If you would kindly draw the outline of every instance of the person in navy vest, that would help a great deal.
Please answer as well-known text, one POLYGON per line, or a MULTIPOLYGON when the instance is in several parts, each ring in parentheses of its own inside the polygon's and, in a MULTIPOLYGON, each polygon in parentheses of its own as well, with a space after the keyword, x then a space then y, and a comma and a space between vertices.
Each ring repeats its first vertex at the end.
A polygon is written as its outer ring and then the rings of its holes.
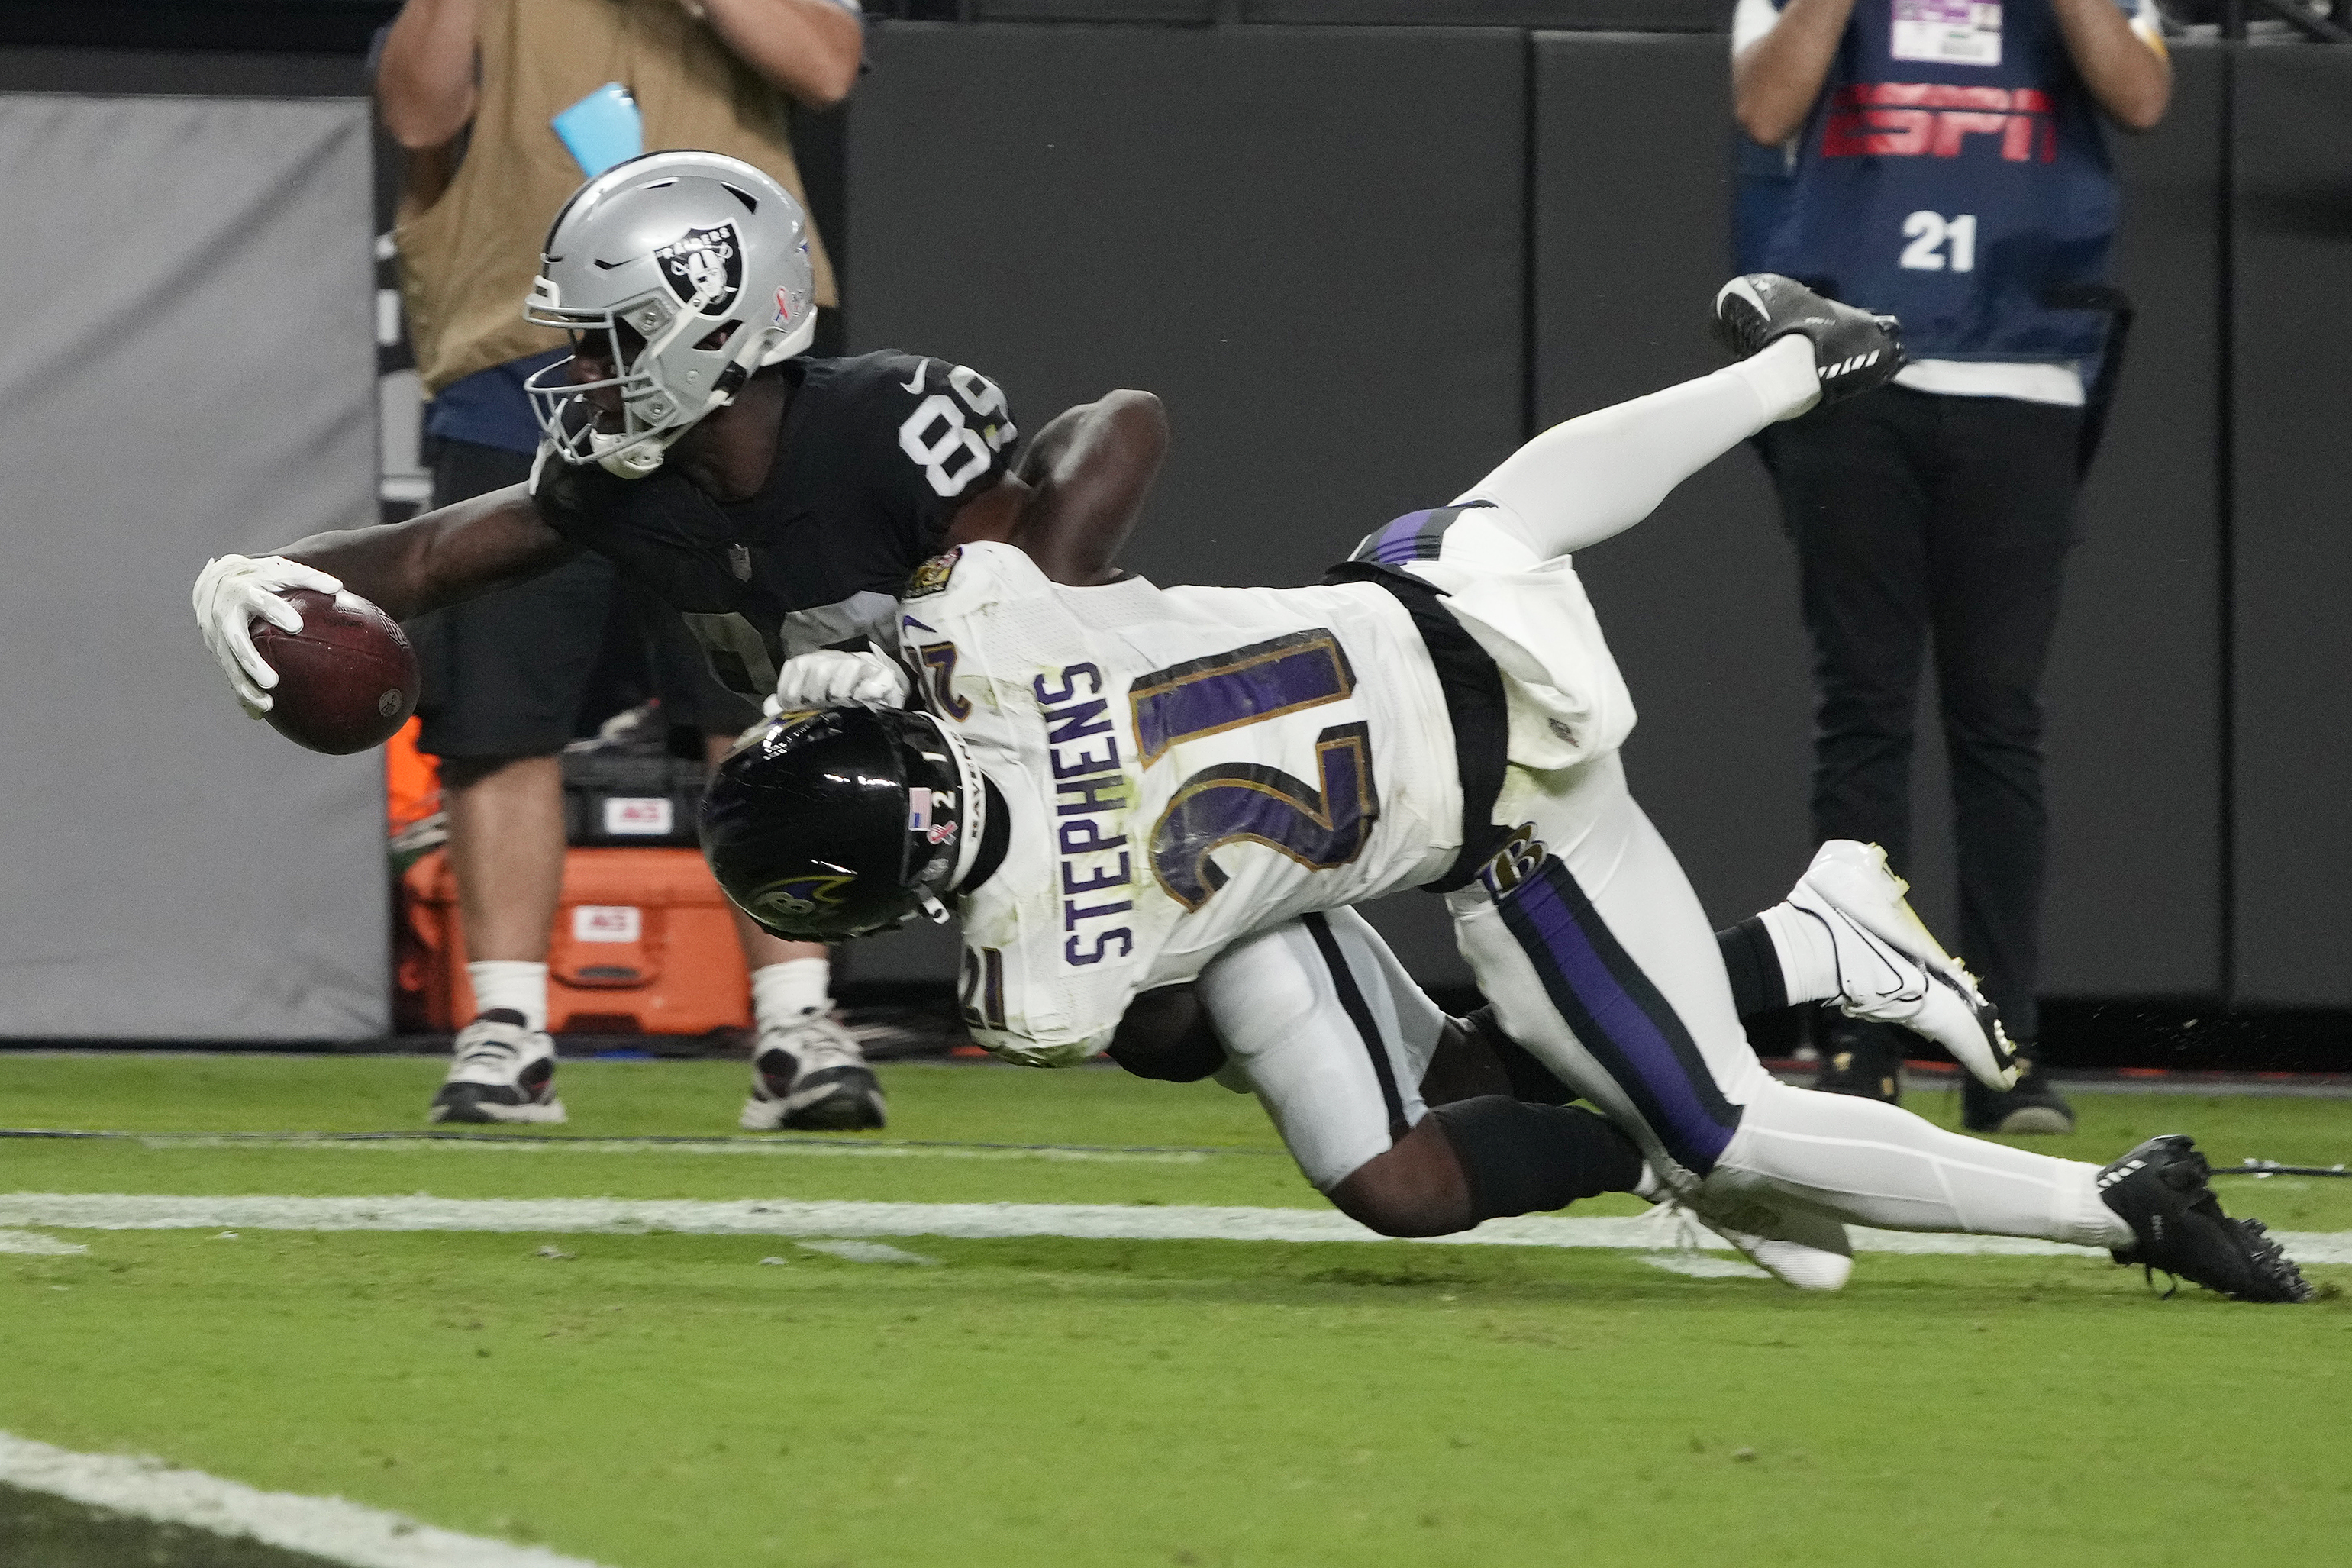
MULTIPOLYGON (((2045 844, 2040 683, 2054 625, 2081 467, 2086 374, 2095 374, 2111 317, 2061 302, 2105 280, 2118 211, 2102 120, 2144 132, 2165 114, 2171 81, 2158 16, 2143 0, 1739 0, 1733 33, 1734 110, 1745 134, 1735 216, 1737 271, 1786 273, 1843 302, 1899 317, 1910 363, 1890 387, 1772 427, 1758 439, 1800 559, 1802 611, 1813 648, 1817 720, 1811 808, 1815 838, 1877 841, 1900 870, 1909 860, 1913 718, 1924 653, 1932 646, 1952 774, 1962 948, 2021 1051, 2034 1041, 2045 844)), ((1885 1026, 1838 1020, 1818 1087, 1894 1100, 1902 1047, 1885 1026)), ((2004 1094, 1965 1084, 1968 1127, 2008 1132, 2071 1131, 2072 1109, 2035 1073, 2004 1094)))

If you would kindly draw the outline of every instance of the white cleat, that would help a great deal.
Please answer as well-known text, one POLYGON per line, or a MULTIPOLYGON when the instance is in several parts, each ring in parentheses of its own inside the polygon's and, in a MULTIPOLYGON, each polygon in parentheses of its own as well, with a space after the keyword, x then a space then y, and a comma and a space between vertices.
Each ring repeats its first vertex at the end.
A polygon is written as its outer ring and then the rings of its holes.
POLYGON ((1726 1240, 1750 1261, 1785 1285, 1802 1290, 1829 1292, 1843 1289, 1853 1268, 1850 1242, 1842 1225, 1825 1218, 1780 1213, 1773 1217, 1771 1228, 1783 1234, 1771 1236, 1736 1229, 1698 1215, 1701 1224, 1726 1240))
POLYGON ((1906 902, 1907 884, 1892 872, 1879 846, 1833 839, 1822 845, 1785 903, 1789 909, 1820 922, 1831 936, 1836 954, 1839 1009, 1850 1017, 1899 1025, 1946 1049, 1979 1080, 1996 1090, 2011 1088, 2022 1072, 1997 1014, 1962 963, 1947 953, 1906 902))
POLYGON ((1683 1249, 1696 1247, 1696 1224, 1726 1241, 1758 1268, 1790 1288, 1812 1291, 1836 1291, 1846 1283, 1853 1270, 1852 1246, 1843 1224, 1806 1210, 1782 1209, 1723 1192, 1676 1196, 1645 1166, 1643 1179, 1633 1190, 1654 1205, 1650 1215, 1683 1249))
POLYGON ((772 1026, 762 1031, 753 1051, 752 1090, 740 1115, 740 1125, 749 1131, 803 1130, 846 1131, 883 1127, 887 1112, 883 1093, 855 1037, 828 1015, 820 1012, 788 1026, 772 1026))
POLYGON ((1843 1289, 1853 1268, 1850 1240, 1842 1223, 1804 1210, 1783 1209, 1727 1196, 1709 1194, 1700 1199, 1705 1207, 1682 1199, 1685 1212, 1780 1282, 1797 1289, 1827 1292, 1843 1289))
POLYGON ((553 1042, 546 1032, 529 1030, 520 1013, 494 1008, 480 1015, 455 1037, 453 1063, 429 1110, 431 1122, 562 1123, 567 1114, 553 1088, 556 1062, 553 1042))

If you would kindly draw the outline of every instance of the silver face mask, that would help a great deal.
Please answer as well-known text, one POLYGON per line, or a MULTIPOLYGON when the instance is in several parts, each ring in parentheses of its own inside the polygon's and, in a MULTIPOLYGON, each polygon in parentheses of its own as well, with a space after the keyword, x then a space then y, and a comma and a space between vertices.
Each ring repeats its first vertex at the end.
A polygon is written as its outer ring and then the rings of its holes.
POLYGON ((534 324, 602 337, 615 374, 593 382, 574 380, 576 360, 564 361, 530 377, 525 387, 551 452, 566 463, 596 464, 628 479, 657 470, 670 445, 707 414, 729 403, 751 373, 805 351, 814 332, 814 279, 804 216, 788 192, 753 166, 713 153, 661 152, 620 163, 582 186, 551 227, 524 317, 534 324), (611 394, 619 403, 618 416, 597 409, 591 393, 611 394))

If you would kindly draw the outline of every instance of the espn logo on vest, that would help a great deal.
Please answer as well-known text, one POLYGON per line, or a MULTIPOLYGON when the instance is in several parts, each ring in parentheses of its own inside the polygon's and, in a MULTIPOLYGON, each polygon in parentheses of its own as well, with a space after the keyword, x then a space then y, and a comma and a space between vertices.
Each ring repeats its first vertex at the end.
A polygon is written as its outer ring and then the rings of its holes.
POLYGON ((1821 152, 1823 157, 1874 156, 1948 158, 1961 156, 1970 137, 1996 138, 2000 158, 2008 162, 2055 162, 2056 123, 2050 95, 2041 89, 1884 82, 1850 84, 1835 91, 1823 127, 1821 152))

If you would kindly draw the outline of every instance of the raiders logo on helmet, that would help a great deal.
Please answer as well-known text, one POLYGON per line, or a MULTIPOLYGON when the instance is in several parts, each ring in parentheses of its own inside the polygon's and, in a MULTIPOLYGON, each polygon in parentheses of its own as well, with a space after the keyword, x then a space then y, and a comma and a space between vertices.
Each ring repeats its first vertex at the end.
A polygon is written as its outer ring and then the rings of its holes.
POLYGON ((690 230, 673 243, 656 248, 653 254, 664 280, 683 304, 705 316, 719 316, 734 302, 742 283, 741 241, 733 223, 690 230))

